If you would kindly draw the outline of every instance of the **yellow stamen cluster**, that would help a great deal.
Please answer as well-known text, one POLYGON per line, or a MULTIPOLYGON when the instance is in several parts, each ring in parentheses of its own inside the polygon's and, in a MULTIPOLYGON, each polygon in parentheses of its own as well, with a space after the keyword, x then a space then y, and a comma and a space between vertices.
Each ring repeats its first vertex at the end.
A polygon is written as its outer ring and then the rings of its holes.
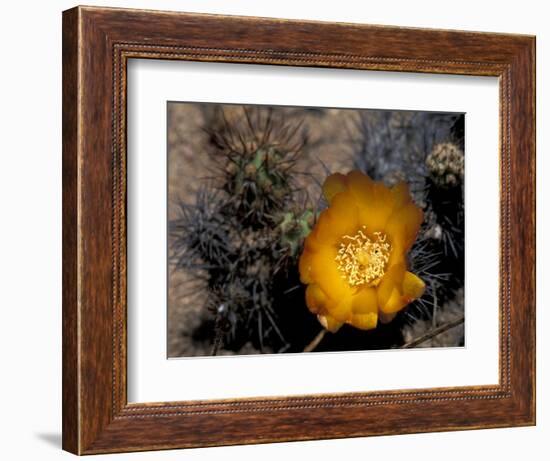
POLYGON ((375 232, 372 239, 365 234, 366 229, 364 225, 354 236, 343 235, 335 261, 337 262, 342 278, 346 280, 352 288, 365 284, 370 284, 375 285, 378 280, 384 275, 386 265, 389 259, 391 247, 386 241, 386 235, 379 232, 375 232))

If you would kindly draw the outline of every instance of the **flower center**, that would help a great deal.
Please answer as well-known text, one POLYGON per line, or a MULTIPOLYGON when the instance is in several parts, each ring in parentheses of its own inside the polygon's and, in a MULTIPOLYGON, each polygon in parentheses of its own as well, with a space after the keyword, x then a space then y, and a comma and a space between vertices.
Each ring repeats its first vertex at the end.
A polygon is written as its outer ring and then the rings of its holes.
POLYGON ((367 236, 364 231, 367 227, 363 226, 354 236, 343 235, 335 261, 336 261, 342 277, 348 282, 351 287, 355 287, 365 284, 375 284, 385 272, 386 263, 388 262, 391 249, 390 244, 386 242, 386 235, 379 232, 375 232, 372 239, 367 236))

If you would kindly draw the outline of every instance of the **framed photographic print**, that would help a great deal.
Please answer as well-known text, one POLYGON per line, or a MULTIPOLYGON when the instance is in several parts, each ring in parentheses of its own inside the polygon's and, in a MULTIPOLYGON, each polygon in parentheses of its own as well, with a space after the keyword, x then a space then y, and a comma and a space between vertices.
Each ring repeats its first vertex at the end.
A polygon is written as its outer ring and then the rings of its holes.
POLYGON ((86 7, 79 7, 63 12, 63 449, 83 454, 530 425, 535 422, 535 38, 527 36, 86 7))

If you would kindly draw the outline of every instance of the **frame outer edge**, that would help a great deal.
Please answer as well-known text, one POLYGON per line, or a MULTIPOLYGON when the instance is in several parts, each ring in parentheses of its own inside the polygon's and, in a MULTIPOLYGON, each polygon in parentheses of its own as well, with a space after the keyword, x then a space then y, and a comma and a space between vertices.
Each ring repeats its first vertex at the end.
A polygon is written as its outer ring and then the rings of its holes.
POLYGON ((518 357, 518 366, 523 372, 517 391, 521 393, 520 410, 522 418, 526 425, 536 425, 536 37, 526 39, 525 46, 514 62, 516 87, 514 90, 516 106, 515 111, 523 116, 517 117, 513 135, 517 138, 512 144, 517 150, 514 161, 512 178, 517 178, 517 206, 512 207, 517 214, 518 222, 522 222, 517 231, 518 246, 511 260, 521 261, 524 265, 521 271, 512 272, 513 283, 518 285, 516 303, 524 309, 524 316, 516 315, 524 335, 523 339, 526 343, 523 356, 518 357))
POLYGON ((534 225, 533 235, 534 243, 534 266, 533 270, 534 292, 534 314, 532 322, 532 327, 533 355, 531 363, 533 385, 533 389, 531 407, 532 415, 531 422, 534 427, 537 423, 537 409, 536 405, 537 395, 537 371, 536 347, 537 341, 536 327, 537 295, 536 286, 537 280, 536 276, 537 270, 536 259, 536 235, 537 231, 536 220, 537 205, 536 192, 536 156, 537 150, 536 131, 537 133, 536 124, 537 115, 536 106, 536 92, 537 94, 536 75, 537 60, 536 56, 537 42, 536 36, 533 36, 530 51, 532 79, 531 80, 532 90, 531 99, 532 121, 533 125, 531 139, 531 146, 533 158, 533 176, 532 180, 534 189, 532 210, 534 225))
POLYGON ((79 319, 79 280, 78 232, 79 174, 79 112, 80 98, 79 71, 80 13, 78 7, 63 12, 62 17, 62 262, 62 423, 62 449, 75 454, 80 454, 80 398, 79 319))
MULTIPOLYGON (((397 433, 391 427, 365 432, 363 418, 374 415, 365 407, 359 412, 354 425, 343 425, 340 430, 326 431, 309 418, 311 409, 298 408, 297 418, 311 423, 309 429, 290 434, 289 427, 297 424, 296 416, 284 412, 278 419, 266 409, 268 419, 262 422, 264 410, 248 414, 189 415, 173 414, 172 423, 162 425, 164 442, 144 441, 166 420, 159 415, 138 415, 130 419, 119 413, 119 398, 106 391, 107 382, 116 389, 118 372, 110 373, 106 357, 112 352, 116 363, 116 345, 107 341, 117 331, 108 318, 107 277, 118 269, 107 265, 105 242, 111 237, 114 229, 108 225, 119 222, 100 207, 119 185, 107 168, 107 158, 102 156, 109 149, 102 135, 114 126, 107 119, 110 112, 105 103, 117 94, 100 72, 112 68, 111 49, 123 33, 130 33, 122 24, 131 22, 125 16, 135 19, 136 11, 78 7, 63 13, 63 449, 76 454, 86 454, 218 445, 332 438, 397 433), (258 425, 266 425, 261 434, 243 436, 242 430, 258 425), (280 432, 268 435, 270 420, 283 421, 280 432), (200 433, 182 440, 176 437, 194 428, 200 433), (84 136, 101 130, 102 134, 97 142, 84 136), (225 423, 215 432, 209 432, 217 423, 225 423), (97 244, 101 247, 101 256, 93 249, 97 244), (91 82, 100 83, 91 89, 91 82)), ((481 420, 476 425, 459 418, 442 429, 457 430, 532 424, 534 420, 534 335, 534 316, 514 324, 522 337, 528 340, 528 351, 515 361, 515 399, 503 400, 500 417, 488 423, 481 420), (502 420, 504 410, 511 411, 510 419, 502 420), (527 397, 520 389, 526 384, 529 391, 527 397)), ((525 212, 534 212, 534 171, 534 81, 524 77, 527 84, 520 93, 533 105, 526 111, 527 136, 520 142, 525 148, 523 166, 528 165, 519 182, 527 185, 521 208, 525 212)), ((528 72, 534 69, 534 40, 503 35, 498 37, 511 46, 499 59, 516 64, 520 52, 522 63, 519 70, 528 72)), ((483 416, 483 412, 493 406, 486 396, 468 405, 474 416, 483 416)), ((237 44, 241 43, 240 28, 244 19, 226 18, 237 44)), ((329 406, 315 405, 315 414, 328 415, 336 421, 343 409, 334 410, 329 406)), ((433 426, 398 427, 398 433, 437 431, 433 426)), ((453 396, 447 405, 426 401, 426 408, 443 411, 455 405, 453 396)), ((332 26, 294 21, 281 21, 289 26, 312 28, 332 26)), ((534 251, 533 230, 527 229, 523 248, 534 251)), ((484 35, 498 51, 503 45, 492 35, 484 35)), ((198 15, 177 15, 193 25, 198 15)), ((450 62, 441 67, 431 68, 430 72, 444 72, 450 62)), ((527 264, 535 257, 529 250, 523 257, 527 264)), ((531 288, 534 269, 525 274, 531 288)), ((440 35, 458 39, 455 33, 441 31, 440 35)), ((404 63, 398 62, 396 70, 405 70, 404 63)), ((399 403, 405 411, 412 410, 408 404, 399 403)), ((278 20, 265 20, 271 25, 279 24, 278 20)), ((459 60, 452 65, 462 66, 467 64, 459 60)), ((528 306, 529 314, 534 314, 534 306, 528 306)), ((198 38, 191 43, 203 46, 198 38)), ((525 301, 535 301, 532 293, 525 301)), ((533 214, 527 224, 535 223, 533 214)), ((203 60, 213 60, 214 53, 203 60)), ((230 62, 241 60, 231 56, 230 62)), ((479 46, 469 39, 470 46, 479 46)), ((159 43, 167 45, 162 36, 159 43)), ((314 66, 321 57, 312 60, 314 66)), ((512 147, 517 145, 512 135, 512 147)), ((415 36, 421 32, 410 30, 415 36)), ((270 50, 260 47, 260 52, 270 50)))
POLYGON ((536 37, 524 37, 522 45, 511 60, 509 69, 510 105, 511 120, 509 121, 510 167, 508 182, 509 206, 510 245, 508 249, 511 264, 509 280, 511 318, 509 322, 511 330, 510 335, 511 394, 514 401, 512 426, 536 426, 536 112, 535 108, 536 94, 536 37))

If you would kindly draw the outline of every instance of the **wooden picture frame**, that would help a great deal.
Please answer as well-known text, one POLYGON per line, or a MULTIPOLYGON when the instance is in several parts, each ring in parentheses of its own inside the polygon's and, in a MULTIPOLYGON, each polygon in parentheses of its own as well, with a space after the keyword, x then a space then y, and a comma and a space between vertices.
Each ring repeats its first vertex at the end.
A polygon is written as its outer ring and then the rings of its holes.
POLYGON ((531 425, 535 424, 535 37, 528 36, 390 27, 88 7, 79 7, 63 12, 63 449, 76 454, 85 454, 301 440, 531 425), (303 396, 129 404, 126 395, 126 114, 126 62, 132 58, 207 61, 488 76, 500 78, 500 278, 499 385, 303 396))

